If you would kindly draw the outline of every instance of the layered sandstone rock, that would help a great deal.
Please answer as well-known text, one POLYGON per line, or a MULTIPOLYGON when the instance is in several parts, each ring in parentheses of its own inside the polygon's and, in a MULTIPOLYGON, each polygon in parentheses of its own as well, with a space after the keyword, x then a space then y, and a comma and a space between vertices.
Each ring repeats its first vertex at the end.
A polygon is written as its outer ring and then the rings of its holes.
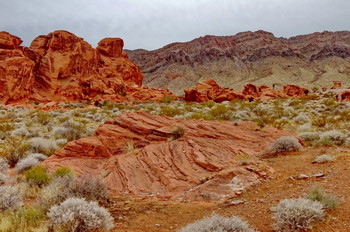
POLYGON ((235 99, 239 99, 252 101, 259 100, 267 100, 275 98, 300 97, 309 94, 309 90, 298 86, 292 85, 285 86, 283 91, 277 91, 270 88, 266 86, 257 86, 250 84, 245 85, 243 91, 239 92, 232 89, 226 88, 222 88, 212 79, 208 79, 207 81, 201 82, 194 87, 190 89, 184 90, 185 93, 184 100, 188 101, 201 102, 212 100, 216 102, 231 101, 235 99))
POLYGON ((166 87, 176 94, 180 94, 187 89, 208 78, 213 78, 220 86, 238 89, 248 83, 256 85, 267 85, 271 87, 275 84, 283 86, 291 83, 309 88, 330 86, 333 80, 340 80, 349 86, 350 64, 350 31, 326 32, 320 32, 288 38, 279 38, 268 32, 262 31, 251 32, 247 31, 231 36, 204 36, 188 42, 170 44, 162 48, 151 51, 142 50, 128 51, 129 58, 140 66, 145 76, 143 83, 156 88, 166 87))
POLYGON ((123 40, 119 38, 106 38, 100 41, 96 49, 82 39, 67 31, 55 31, 45 36, 41 35, 34 39, 29 48, 20 46, 22 40, 5 32, 0 32, 0 86, 1 92, 0 101, 7 104, 22 100, 33 100, 41 102, 58 101, 75 101, 94 100, 98 101, 111 100, 117 102, 137 100, 141 101, 150 100, 159 101, 166 95, 173 95, 166 89, 161 90, 151 89, 145 86, 141 86, 143 77, 138 66, 131 62, 123 51, 123 40))
POLYGON ((20 99, 26 96, 31 93, 32 89, 35 79, 33 72, 35 65, 33 60, 26 56, 26 51, 19 45, 23 42, 21 39, 6 32, 0 32, 0 103, 4 103, 10 100, 15 100, 20 99))
POLYGON ((273 171, 256 157, 261 151, 265 150, 270 143, 280 136, 289 135, 289 133, 267 126, 262 130, 253 122, 245 122, 235 125, 231 122, 226 122, 195 120, 183 120, 162 116, 158 116, 137 112, 133 113, 124 113, 114 120, 101 125, 92 137, 84 138, 69 143, 63 148, 44 161, 43 165, 47 166, 52 170, 59 167, 68 167, 74 169, 78 175, 90 174, 101 178, 114 193, 121 194, 131 194, 142 197, 151 196, 170 199, 195 200, 207 199, 216 200, 232 197, 239 194, 247 188, 260 182, 273 171), (240 160, 245 157, 247 164, 243 165, 240 160))

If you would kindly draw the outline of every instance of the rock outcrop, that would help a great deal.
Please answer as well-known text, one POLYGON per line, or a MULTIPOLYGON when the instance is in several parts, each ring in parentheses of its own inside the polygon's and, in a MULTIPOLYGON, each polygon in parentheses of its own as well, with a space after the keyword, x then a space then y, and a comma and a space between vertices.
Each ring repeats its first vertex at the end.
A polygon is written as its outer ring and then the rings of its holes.
POLYGON ((10 100, 17 100, 25 97, 31 92, 33 85, 35 81, 34 73, 35 63, 29 56, 27 49, 19 46, 22 42, 21 39, 6 32, 0 32, 0 102, 7 102, 10 100))
POLYGON ((337 99, 340 101, 350 101, 350 90, 345 90, 337 94, 337 99))
POLYGON ((345 85, 350 85, 349 79, 350 73, 350 31, 326 32, 316 33, 288 38, 277 38, 271 33, 263 31, 252 32, 248 31, 231 36, 204 36, 188 42, 170 44, 162 48, 152 51, 140 50, 128 51, 129 58, 141 67, 141 71, 145 76, 143 83, 156 88, 162 88, 166 87, 176 94, 180 94, 187 89, 208 78, 212 78, 221 86, 240 90, 247 82, 255 85, 282 86, 293 84, 309 88, 330 86, 333 80, 343 81, 345 85))
POLYGON ((18 37, 13 36, 6 32, 0 32, 0 87, 1 91, 0 102, 7 104, 12 102, 29 100, 42 102, 57 101, 112 100, 117 102, 138 100, 142 101, 149 100, 159 101, 166 95, 172 95, 167 89, 160 90, 152 89, 142 85, 143 76, 138 66, 129 60, 123 50, 123 40, 119 38, 106 38, 100 41, 96 49, 82 39, 67 31, 56 31, 44 36, 40 36, 33 40, 29 48, 20 46, 22 42, 18 37))
POLYGON ((185 93, 184 100, 188 101, 199 102, 204 102, 210 100, 217 102, 230 101, 237 99, 252 101, 261 100, 267 100, 275 98, 282 98, 293 97, 298 98, 309 94, 310 90, 297 86, 293 85, 289 85, 285 86, 283 91, 277 91, 270 88, 266 86, 257 86, 250 84, 245 85, 243 91, 239 92, 229 88, 223 88, 218 85, 213 79, 209 79, 203 82, 199 82, 196 86, 190 89, 184 90, 185 93))
POLYGON ((236 125, 231 122, 208 121, 202 120, 183 120, 162 116, 157 116, 139 112, 125 113, 112 121, 108 121, 97 129, 94 136, 70 142, 62 149, 58 151, 43 162, 50 170, 60 167, 68 167, 74 169, 78 175, 90 174, 96 176, 100 176, 110 189, 117 194, 130 194, 142 197, 153 196, 165 199, 196 200, 217 200, 235 196, 251 186, 257 184, 269 175, 273 170, 260 161, 257 156, 261 151, 265 150, 270 143, 280 136, 290 135, 289 133, 267 126, 261 131, 256 123, 248 122, 243 122, 236 125))

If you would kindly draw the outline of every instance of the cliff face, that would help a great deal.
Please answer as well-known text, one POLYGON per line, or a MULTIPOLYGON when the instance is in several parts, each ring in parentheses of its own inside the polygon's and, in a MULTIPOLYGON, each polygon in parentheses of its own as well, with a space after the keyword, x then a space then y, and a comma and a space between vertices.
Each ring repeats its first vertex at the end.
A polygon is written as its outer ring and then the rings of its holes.
POLYGON ((185 43, 174 43, 153 51, 140 50, 128 51, 129 58, 140 66, 145 76, 143 83, 152 87, 163 88, 168 88, 175 93, 182 94, 184 89, 194 86, 198 82, 211 78, 215 80, 221 86, 238 89, 249 83, 260 85, 279 86, 290 84, 296 84, 310 88, 314 87, 331 86, 332 80, 344 81, 349 86, 350 66, 350 32, 346 31, 316 33, 288 38, 277 38, 271 33, 263 31, 237 33, 233 36, 204 36, 185 43))
POLYGON ((0 32, 0 102, 5 103, 10 103, 18 101, 33 100, 42 102, 53 101, 111 100, 116 101, 123 101, 132 99, 143 100, 156 100, 169 93, 167 90, 149 90, 147 87, 141 86, 143 77, 138 66, 132 62, 127 58, 127 54, 123 52, 123 40, 119 38, 106 38, 100 41, 96 49, 92 48, 87 42, 71 33, 66 31, 56 31, 45 36, 42 35, 33 40, 29 48, 20 46, 22 42, 21 39, 6 32, 0 32))

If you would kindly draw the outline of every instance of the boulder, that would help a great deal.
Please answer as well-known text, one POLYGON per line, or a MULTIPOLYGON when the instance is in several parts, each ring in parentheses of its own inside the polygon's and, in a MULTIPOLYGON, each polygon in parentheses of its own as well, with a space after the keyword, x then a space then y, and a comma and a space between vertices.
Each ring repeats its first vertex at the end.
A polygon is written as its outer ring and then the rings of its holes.
POLYGON ((73 141, 44 161, 43 164, 51 170, 61 167, 73 168, 78 175, 90 175, 101 177, 103 181, 114 194, 123 195, 132 195, 140 197, 155 196, 163 199, 186 200, 219 200, 235 196, 268 177, 274 171, 258 159, 258 154, 265 150, 276 138, 291 134, 266 125, 263 130, 258 130, 259 126, 252 122, 243 122, 236 125, 231 122, 224 121, 182 120, 169 117, 152 115, 140 112, 122 113, 116 120, 108 121, 97 129, 94 136, 73 141), (246 159, 243 163, 242 157, 246 159))

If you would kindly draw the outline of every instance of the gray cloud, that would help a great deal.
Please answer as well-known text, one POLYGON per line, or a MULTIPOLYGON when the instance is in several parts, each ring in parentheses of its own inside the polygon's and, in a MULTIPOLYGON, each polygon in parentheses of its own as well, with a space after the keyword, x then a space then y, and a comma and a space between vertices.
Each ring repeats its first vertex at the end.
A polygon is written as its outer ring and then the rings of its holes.
POLYGON ((54 1, 46 0, 13 0, 11 1, 2 1, 0 12, 1 29, 23 38, 25 46, 29 44, 36 36, 49 33, 56 30, 67 30, 83 38, 95 47, 100 40, 106 37, 120 37, 124 39, 125 47, 131 49, 141 48, 150 49, 155 49, 172 42, 192 40, 197 37, 209 34, 216 35, 232 35, 242 31, 268 30, 278 36, 288 37, 296 35, 328 30, 332 31, 343 30, 350 30, 349 19, 350 1, 346 0, 215 0, 120 0, 58 0, 54 1))

